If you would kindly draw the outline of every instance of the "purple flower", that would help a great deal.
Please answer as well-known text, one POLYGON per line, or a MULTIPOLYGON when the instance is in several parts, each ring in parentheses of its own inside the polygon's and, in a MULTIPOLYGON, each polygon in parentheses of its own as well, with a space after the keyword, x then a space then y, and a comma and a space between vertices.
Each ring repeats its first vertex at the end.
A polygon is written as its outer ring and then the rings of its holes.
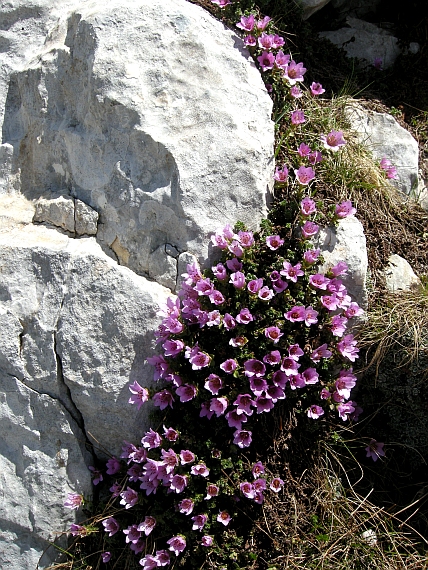
POLYGON ((366 457, 371 457, 375 462, 381 457, 385 456, 385 453, 383 449, 384 445, 384 443, 378 442, 376 440, 372 439, 369 444, 365 449, 367 453, 366 457))
POLYGON ((333 267, 329 270, 329 274, 330 274, 334 277, 336 277, 343 274, 347 272, 348 268, 347 264, 343 261, 340 261, 333 267))
POLYGON ((364 314, 363 308, 362 310, 357 303, 353 302, 352 302, 343 314, 349 319, 364 314))
POLYGON ((388 179, 396 179, 398 178, 397 171, 396 167, 392 165, 391 161, 385 157, 383 157, 380 162, 380 166, 385 172, 388 179))
POLYGON ((207 417, 208 420, 212 419, 211 418, 214 414, 215 413, 209 410, 210 403, 209 402, 205 402, 201 404, 201 411, 199 417, 207 417))
POLYGON ((355 214, 357 210, 352 206, 352 202, 348 200, 336 205, 335 212, 336 216, 341 219, 355 214))
POLYGON ((260 289, 262 288, 263 284, 263 280, 264 279, 260 278, 258 279, 252 280, 248 283, 247 287, 248 291, 252 294, 257 294, 260 289))
POLYGON ((261 377, 265 375, 266 369, 264 363, 256 359, 248 359, 244 364, 245 375, 248 377, 261 377))
POLYGON ((217 395, 219 391, 222 387, 222 381, 220 377, 215 374, 210 374, 206 380, 204 387, 208 390, 214 395, 217 395))
POLYGON ((341 403, 337 406, 337 410, 339 414, 339 417, 344 421, 348 420, 348 416, 352 414, 355 410, 355 403, 351 401, 349 401, 345 403, 341 403))
POLYGON ((234 403, 235 406, 237 406, 236 411, 237 415, 242 415, 244 412, 247 416, 251 416, 253 412, 250 407, 255 405, 250 394, 239 394, 237 398, 234 403))
POLYGON ((86 536, 87 532, 87 531, 86 527, 78 524, 73 523, 70 526, 69 532, 74 536, 86 536))
POLYGON ((291 281, 295 283, 297 282, 298 278, 299 277, 304 275, 304 271, 301 269, 301 265, 302 264, 298 263, 294 266, 290 265, 292 264, 287 261, 284 261, 283 264, 284 269, 280 271, 280 274, 285 276, 287 280, 291 281))
POLYGON ((248 482, 244 482, 240 483, 240 490, 245 497, 250 499, 254 499, 255 491, 252 484, 248 482))
POLYGON ((259 37, 258 40, 258 44, 261 49, 268 50, 272 49, 272 48, 274 41, 274 36, 263 32, 259 37))
POLYGON ((297 125, 305 123, 306 121, 304 113, 302 110, 296 110, 291 113, 291 124, 296 126, 297 125))
POLYGON ((378 57, 374 59, 373 64, 374 68, 380 71, 383 69, 383 59, 380 57, 378 57))
POLYGON ((311 86, 310 87, 311 94, 314 96, 316 96, 320 95, 325 92, 325 89, 323 89, 322 85, 319 83, 312 82, 311 86))
POLYGON ((242 428, 242 423, 243 423, 247 422, 247 417, 245 414, 241 413, 236 410, 230 410, 225 416, 229 426, 239 430, 243 429, 242 428))
POLYGON ((173 395, 167 390, 162 390, 154 395, 152 399, 154 405, 158 407, 162 410, 169 406, 172 408, 173 406, 172 404, 174 400, 173 395))
POLYGON ((204 477, 207 477, 209 474, 209 470, 206 466, 205 464, 201 463, 196 465, 192 466, 191 470, 191 474, 196 476, 197 475, 204 477))
POLYGON ((331 331, 334 336, 342 337, 345 331, 346 331, 346 327, 348 320, 348 319, 339 315, 336 315, 332 317, 331 331))
POLYGON ((181 493, 186 487, 188 483, 188 478, 189 477, 177 474, 172 477, 170 484, 170 490, 177 493, 181 493))
POLYGON ((138 530, 137 525, 133 524, 123 531, 123 532, 126 536, 126 543, 137 543, 139 540, 141 536, 141 532, 138 530))
POLYGON ((257 28, 262 31, 266 28, 268 24, 271 20, 271 18, 265 15, 263 19, 258 21, 257 24, 257 28))
POLYGON ((77 510, 83 503, 84 505, 84 500, 83 495, 75 493, 68 493, 67 498, 64 503, 64 507, 74 510, 77 510))
POLYGON ((307 416, 312 419, 317 419, 321 416, 324 415, 324 411, 322 407, 315 405, 311 405, 307 412, 307 416))
POLYGON ((326 309, 330 311, 334 311, 339 307, 340 301, 339 297, 334 293, 331 295, 325 295, 321 297, 321 302, 326 309))
POLYGON ((263 72, 268 70, 273 69, 273 68, 275 64, 275 57, 272 53, 264 51, 257 59, 263 72))
POLYGON ((279 235, 273 235, 275 236, 270 236, 266 237, 266 245, 273 251, 277 250, 279 247, 283 245, 284 241, 279 235))
POLYGON ((310 356, 311 359, 315 362, 319 362, 321 358, 329 358, 332 356, 332 352, 327 348, 327 344, 325 343, 314 350, 310 356))
POLYGON ((274 295, 274 292, 266 286, 264 286, 259 290, 258 295, 259 299, 263 300, 264 301, 268 301, 272 299, 274 295))
POLYGON ((128 403, 133 404, 137 404, 137 409, 139 410, 141 408, 142 404, 149 400, 149 393, 147 389, 140 386, 138 382, 134 380, 134 382, 129 388, 129 389, 133 395, 129 398, 128 403))
POLYGON ((194 460, 195 462, 195 455, 189 450, 181 450, 180 453, 181 465, 187 464, 188 463, 192 463, 194 460))
POLYGON ((210 411, 214 412, 215 413, 217 417, 224 414, 227 408, 228 404, 228 400, 223 397, 219 397, 221 398, 215 398, 211 399, 210 406, 210 411))
POLYGON ((111 552, 107 551, 106 551, 102 553, 101 554, 102 562, 104 563, 108 563, 110 561, 111 557, 111 552))
POLYGON ((143 522, 138 525, 137 530, 141 532, 144 532, 145 536, 150 536, 148 535, 152 532, 156 525, 156 520, 154 517, 150 516, 146 516, 143 522))
POLYGON ((316 370, 316 369, 311 367, 307 369, 301 373, 306 385, 310 385, 318 383, 319 379, 319 376, 316 370))
MULTIPOLYGON (((309 146, 307 144, 303 143, 301 143, 298 149, 298 153, 302 158, 306 157, 310 154, 311 150, 309 146)), ((315 202, 314 205, 315 207, 315 202)))
POLYGON ((169 550, 173 551, 176 556, 177 556, 182 552, 183 552, 186 547, 186 541, 184 537, 180 535, 173 537, 166 542, 169 546, 169 550))
POLYGON ((233 443, 237 445, 241 448, 245 448, 250 446, 252 439, 252 433, 251 431, 243 430, 238 430, 234 432, 234 438, 233 443))
POLYGON ((226 280, 227 276, 227 272, 225 266, 220 263, 215 266, 211 268, 215 277, 219 280, 222 281, 226 280))
POLYGON ((197 530, 202 531, 204 526, 207 521, 208 517, 204 514, 200 514, 193 517, 192 518, 193 523, 192 530, 197 530))
POLYGON ((245 287, 245 275, 241 272, 239 271, 231 274, 229 282, 233 284, 233 286, 237 289, 241 289, 245 287))
POLYGON ((264 356, 262 361, 273 366, 277 364, 281 361, 281 355, 280 353, 277 349, 276 351, 272 351, 264 356))
POLYGON ((113 475, 117 473, 120 469, 121 468, 121 464, 119 460, 117 458, 113 457, 107 461, 106 465, 107 469, 106 472, 108 475, 113 475))
POLYGON ((304 216, 308 216, 316 212, 316 206, 315 201, 308 197, 305 197, 301 202, 300 206, 301 212, 304 216))
MULTIPOLYGON (((156 381, 160 379, 165 377, 165 376, 169 371, 169 364, 162 355, 155 355, 155 356, 147 358, 147 362, 155 367, 154 380, 156 381)), ((182 328, 181 330, 178 332, 181 332, 182 328)), ((170 331, 173 332, 175 331, 170 331)))
POLYGON ((252 468, 252 472, 254 479, 257 479, 259 476, 264 474, 265 470, 265 469, 261 461, 255 462, 252 468))
POLYGON ((284 317, 291 322, 300 322, 305 320, 306 316, 306 311, 305 307, 301 306, 294 306, 294 307, 284 314, 284 317))
POLYGON ((288 64, 290 60, 290 55, 287 54, 287 55, 282 52, 284 51, 279 51, 276 56, 275 59, 275 66, 279 68, 285 70, 285 69, 288 64))
POLYGON ((352 372, 352 368, 349 370, 343 369, 340 371, 338 380, 336 380, 335 385, 336 390, 339 395, 345 399, 349 399, 351 390, 355 387, 357 379, 355 375, 352 372))
POLYGON ((278 327, 274 326, 273 326, 266 328, 264 332, 266 337, 267 338, 273 342, 274 344, 278 343, 280 339, 283 335, 278 327))
POLYGON ((290 346, 288 350, 289 354, 289 357, 297 362, 302 355, 304 354, 303 350, 300 348, 299 344, 295 344, 290 346))
POLYGON ((183 499, 178 505, 179 511, 184 514, 189 515, 190 515, 193 510, 194 506, 194 504, 193 500, 186 498, 188 499, 183 499))
POLYGON ((237 367, 237 361, 233 359, 229 359, 220 364, 220 368, 226 373, 229 374, 233 374, 237 367))
POLYGON ((258 414, 270 411, 274 407, 274 403, 272 399, 266 395, 265 396, 261 395, 257 396, 257 397, 255 401, 256 409, 257 414, 258 414))
POLYGON ((177 388, 176 393, 179 397, 180 398, 180 402, 187 402, 191 400, 195 397, 197 393, 197 389, 194 385, 186 384, 177 388))
POLYGON ((211 0, 211 2, 217 5, 221 8, 225 8, 227 6, 231 4, 231 1, 229 0, 211 0))
POLYGON ((209 484, 208 486, 207 484, 207 494, 205 498, 205 500, 209 500, 214 497, 218 496, 219 492, 219 488, 218 486, 213 484, 209 484))
POLYGON ((253 321, 253 317, 250 312, 248 308, 243 308, 245 309, 241 309, 240 313, 236 316, 236 321, 241 324, 247 324, 252 321, 253 321))
POLYGON ((165 550, 157 550, 156 553, 155 559, 157 563, 157 566, 166 566, 170 564, 170 557, 169 553, 165 550))
POLYGON ((281 371, 283 371, 287 376, 298 375, 298 369, 301 365, 294 359, 290 357, 287 357, 282 360, 281 365, 281 371))
POLYGON ((317 151, 312 151, 308 158, 310 163, 313 165, 314 165, 317 163, 322 161, 323 159, 321 152, 317 151))
POLYGON ((275 169, 274 180, 279 183, 285 183, 287 180, 289 172, 287 167, 284 164, 282 170, 278 167, 275 169))
POLYGON ((346 141, 343 138, 343 131, 338 131, 333 130, 327 135, 321 135, 321 140, 324 146, 327 150, 338 151, 340 147, 345 145, 346 141))
POLYGON ((301 185, 306 185, 310 183, 315 177, 315 173, 312 167, 308 167, 300 166, 298 170, 294 170, 294 171, 296 178, 301 185))
POLYGON ((101 472, 99 469, 92 466, 89 466, 88 468, 92 473, 92 481, 94 485, 96 485, 102 481, 103 481, 103 477, 101 472))
POLYGON ((250 388, 254 393, 258 397, 263 391, 267 390, 268 386, 266 380, 262 378, 254 376, 250 378, 250 388))
POLYGON ((226 329, 226 330, 230 330, 234 328, 235 328, 236 324, 235 320, 230 314, 226 313, 223 318, 223 324, 226 329))
POLYGON ((211 536, 207 535, 206 535, 202 537, 201 542, 202 546, 208 547, 212 546, 213 542, 213 538, 211 536))
POLYGON ((250 32, 253 30, 255 23, 255 18, 253 14, 252 14, 247 17, 248 16, 241 16, 241 20, 235 26, 245 31, 250 32))
POLYGON ((304 259, 307 264, 312 264, 316 262, 318 258, 320 253, 320 249, 315 249, 317 250, 307 250, 304 254, 304 259))
POLYGON ((136 491, 129 487, 128 486, 126 490, 121 492, 119 496, 123 499, 120 502, 120 504, 124 505, 126 510, 134 506, 138 501, 138 494, 136 491))
POLYGON ((317 273, 317 274, 310 275, 309 280, 309 284, 314 288, 322 290, 326 290, 327 286, 330 281, 331 280, 327 278, 322 274, 317 273))
POLYGON ((257 41, 255 37, 252 35, 246 35, 248 36, 244 37, 244 44, 248 47, 254 47, 257 45, 257 41))
POLYGON ((141 442, 145 448, 152 449, 160 446, 162 442, 162 439, 160 435, 151 428, 150 429, 141 440, 141 442))
POLYGON ((108 532, 110 537, 117 533, 120 528, 118 523, 117 522, 113 517, 110 517, 106 519, 101 522, 104 527, 105 532, 108 532))
POLYGON ((210 366, 209 365, 211 361, 211 357, 207 354, 204 352, 198 350, 198 351, 191 355, 189 359, 189 360, 192 365, 192 370, 199 370, 208 366, 210 366))
POLYGON ((226 511, 221 511, 217 517, 217 519, 216 520, 221 523, 225 526, 227 526, 231 520, 231 518, 228 512, 226 511))
POLYGON ((177 441, 179 434, 177 431, 170 427, 171 428, 165 428, 167 427, 163 426, 164 431, 164 435, 167 440, 173 442, 177 441))
POLYGON ((291 97, 296 98, 301 98, 303 95, 303 93, 297 85, 295 85, 291 87, 290 92, 291 97))
POLYGON ((254 243, 254 237, 252 232, 246 231, 239 231, 238 234, 238 238, 243 248, 250 248, 254 243))
POLYGON ((305 238, 309 238, 317 234, 319 230, 319 226, 313 222, 309 221, 306 221, 304 225, 301 228, 302 236, 305 238))
POLYGON ((284 481, 278 477, 277 477, 273 479, 272 478, 271 484, 270 482, 269 488, 276 493, 278 493, 282 488, 284 484, 284 481))
POLYGON ((139 563, 146 570, 153 570, 155 569, 159 566, 155 557, 149 554, 148 554, 142 558, 139 563))
POLYGON ((359 350, 357 346, 357 342, 352 334, 349 334, 344 337, 342 341, 337 344, 337 348, 340 354, 354 363, 358 356, 359 350))
POLYGON ((287 80, 290 85, 292 86, 296 84, 296 82, 300 82, 304 80, 303 76, 307 69, 303 67, 303 63, 297 63, 292 59, 284 71, 284 76, 287 80))

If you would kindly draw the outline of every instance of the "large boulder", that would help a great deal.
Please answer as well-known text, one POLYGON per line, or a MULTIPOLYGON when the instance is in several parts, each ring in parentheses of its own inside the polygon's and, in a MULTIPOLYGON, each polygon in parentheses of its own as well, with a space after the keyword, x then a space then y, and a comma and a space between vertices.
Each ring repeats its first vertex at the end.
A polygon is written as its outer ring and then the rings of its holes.
POLYGON ((0 567, 16 570, 43 568, 55 559, 55 549, 44 550, 76 517, 62 507, 67 491, 90 493, 88 466, 119 452, 123 438, 137 441, 148 426, 148 405, 138 411, 128 405, 130 381, 149 386, 154 372, 145 359, 153 353, 158 305, 166 301, 188 261, 210 262, 209 233, 229 221, 243 220, 252 230, 266 213, 272 187, 274 130, 270 116, 272 103, 241 39, 197 6, 181 0, 101 1, 58 0, 53 8, 51 0, 13 0, 0 4, 2 65, 0 71, 0 107, 3 138, 0 150, 0 359, 1 426, 0 457, 2 503, 0 514, 0 567))

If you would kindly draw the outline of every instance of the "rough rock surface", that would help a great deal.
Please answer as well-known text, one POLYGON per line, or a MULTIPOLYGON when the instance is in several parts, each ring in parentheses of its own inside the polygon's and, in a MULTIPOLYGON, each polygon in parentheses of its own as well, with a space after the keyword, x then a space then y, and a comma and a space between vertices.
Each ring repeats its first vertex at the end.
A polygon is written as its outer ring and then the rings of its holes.
POLYGON ((334 31, 326 31, 319 34, 322 37, 328 39, 335 45, 344 49, 348 57, 353 58, 358 58, 366 65, 372 66, 376 60, 380 58, 382 62, 382 68, 385 69, 392 66, 396 59, 401 54, 401 50, 398 44, 398 39, 392 35, 389 31, 379 28, 373 24, 364 21, 357 18, 347 17, 346 22, 349 27, 344 28, 334 31))
MULTIPOLYGON (((152 372, 144 359, 153 350, 153 330, 158 322, 156 307, 169 296, 170 291, 120 266, 103 252, 94 238, 73 239, 51 228, 30 223, 35 209, 24 197, 4 196, 0 200, 0 210, 5 213, 0 220, 0 381, 1 390, 0 423, 2 436, 0 440, 1 491, 0 536, 4 542, 0 551, 0 568, 33 569, 56 531, 65 531, 75 516, 62 507, 68 490, 91 494, 88 466, 107 451, 118 454, 123 439, 136 439, 148 425, 146 407, 137 412, 128 405, 128 384, 135 379, 147 384, 152 372), (26 553, 20 558, 20 548, 26 553)), ((52 548, 42 560, 47 564, 56 554, 52 548)))
POLYGON ((340 221, 337 228, 330 228, 321 229, 316 240, 314 240, 315 245, 321 249, 324 260, 324 264, 319 268, 323 273, 340 261, 346 262, 348 266, 348 270, 347 274, 339 277, 344 283, 352 299, 357 302, 363 309, 367 309, 367 296, 366 281, 368 265, 368 260, 366 246, 366 240, 361 222, 355 216, 351 216, 340 221))
POLYGON ((330 2, 330 0, 298 0, 298 2, 302 8, 303 12, 303 19, 305 20, 318 11, 330 2))
POLYGON ((396 254, 394 254, 389 257, 387 266, 384 271, 386 282, 386 287, 392 294, 400 291, 407 291, 416 286, 421 284, 420 280, 414 272, 410 264, 403 258, 396 254))
POLYGON ((347 116, 353 129, 358 135, 360 139, 373 153, 375 159, 380 160, 384 157, 388 158, 397 169, 398 179, 389 181, 407 195, 415 197, 418 187, 418 160, 419 152, 418 143, 408 131, 399 125, 397 121, 391 115, 364 109, 355 102, 347 107, 347 116))
MULTIPOLYGON (((33 60, 25 66, 22 62, 28 46, 14 46, 18 53, 15 57, 7 51, 11 70, 4 110, 3 134, 4 174, 2 184, 4 189, 17 188, 30 199, 36 198, 48 190, 80 199, 100 213, 97 240, 107 253, 139 274, 148 276, 170 285, 172 264, 164 248, 168 243, 180 252, 191 251, 203 264, 207 258, 207 237, 220 223, 240 219, 254 229, 265 212, 272 183, 273 159, 273 124, 270 118, 272 103, 241 39, 199 7, 183 1, 76 1, 74 6, 64 0, 61 15, 54 24, 52 13, 44 23, 46 42, 33 47, 33 60)), ((22 3, 14 18, 36 18, 37 8, 26 13, 22 3)), ((47 4, 42 2, 40 13, 47 13, 47 4)))
MULTIPOLYGON (((182 0, 101 1, 95 0, 16 0, 0 4, 0 112, 2 128, 0 151, 0 412, 0 493, 0 567, 10 570, 33 570, 55 531, 64 531, 76 516, 62 507, 67 491, 90 493, 88 466, 108 452, 117 454, 123 439, 137 440, 147 426, 148 405, 139 412, 128 405, 128 384, 134 380, 149 386, 153 371, 144 360, 153 352, 153 332, 159 321, 156 312, 174 287, 187 262, 209 259, 208 233, 239 218, 254 230, 266 211, 273 179, 273 124, 270 118, 272 104, 260 76, 240 38, 200 8, 182 0), (32 223, 38 198, 38 223, 32 223)), ((51 548, 39 563, 42 569, 54 559, 55 552, 51 548)))

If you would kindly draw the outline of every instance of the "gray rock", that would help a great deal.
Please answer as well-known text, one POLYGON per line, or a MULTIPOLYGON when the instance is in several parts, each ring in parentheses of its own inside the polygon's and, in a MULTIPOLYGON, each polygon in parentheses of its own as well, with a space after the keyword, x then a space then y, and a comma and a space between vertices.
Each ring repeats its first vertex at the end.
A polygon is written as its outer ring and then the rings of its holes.
POLYGON ((305 20, 318 11, 330 2, 330 0, 298 0, 299 5, 303 8, 303 19, 305 20))
POLYGON ((98 213, 92 208, 80 200, 76 199, 75 202, 75 233, 80 236, 81 235, 96 235, 97 231, 98 213))
POLYGON ((387 30, 382 29, 372 24, 356 18, 347 17, 346 22, 349 27, 333 31, 320 32, 319 36, 329 40, 335 45, 345 50, 347 56, 351 58, 358 58, 364 66, 373 66, 376 59, 382 60, 382 68, 386 69, 392 66, 396 59, 401 54, 401 50, 398 45, 398 39, 390 34, 387 30))
POLYGON ((368 261, 365 236, 361 222, 353 216, 351 216, 340 221, 336 229, 331 227, 321 229, 314 243, 321 251, 324 258, 324 264, 319 268, 323 273, 340 261, 347 262, 348 270, 347 274, 340 277, 346 287, 351 298, 359 304, 363 309, 367 309, 367 296, 366 281, 368 265, 368 261))
POLYGON ((39 198, 35 204, 35 212, 33 220, 35 222, 43 223, 45 222, 63 229, 73 234, 75 230, 75 213, 74 200, 67 196, 60 196, 57 198, 51 199, 39 198))
POLYGON ((416 197, 418 186, 418 162, 419 150, 418 143, 408 131, 399 125, 397 121, 389 114, 376 112, 364 109, 355 102, 347 107, 346 113, 352 128, 357 134, 360 140, 372 151, 374 158, 380 161, 384 157, 388 158, 397 169, 398 179, 389 181, 408 196, 416 197))
POLYGON ((387 266, 384 272, 387 288, 392 294, 401 291, 407 291, 414 287, 418 287, 421 283, 418 277, 417 277, 409 263, 403 258, 396 254, 394 254, 389 257, 387 266))
POLYGON ((78 198, 100 213, 97 240, 107 253, 139 274, 157 278, 161 268, 154 268, 151 254, 168 243, 180 251, 191 251, 203 266, 207 261, 207 237, 222 222, 234 222, 238 217, 253 230, 265 214, 272 184, 274 130, 270 116, 272 104, 260 76, 241 39, 202 9, 183 0, 88 2, 57 1, 55 10, 48 11, 49 2, 40 1, 30 12, 19 2, 13 16, 17 21, 26 18, 26 26, 36 34, 31 40, 31 62, 27 58, 28 43, 15 27, 14 43, 6 51, 7 65, 3 79, 3 102, 4 108, 3 141, 13 147, 12 165, 9 153, 2 188, 9 188, 13 177, 19 177, 19 190, 32 200, 46 194, 46 190, 78 198), (45 31, 44 44, 41 37, 42 27, 45 31))

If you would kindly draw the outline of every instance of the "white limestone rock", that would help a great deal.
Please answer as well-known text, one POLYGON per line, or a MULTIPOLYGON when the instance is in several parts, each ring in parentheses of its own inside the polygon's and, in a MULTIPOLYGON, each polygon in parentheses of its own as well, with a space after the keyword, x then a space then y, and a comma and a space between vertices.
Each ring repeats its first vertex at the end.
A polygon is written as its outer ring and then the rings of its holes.
POLYGON ((329 227, 321 229, 314 243, 320 249, 324 259, 324 264, 320 267, 320 271, 324 273, 340 261, 344 261, 348 266, 348 272, 344 275, 340 277, 347 289, 353 301, 356 301, 363 309, 367 309, 367 294, 366 283, 368 264, 366 241, 362 224, 356 217, 352 216, 341 220, 336 228, 329 227))
POLYGON ((47 223, 62 229, 74 235, 96 235, 97 229, 98 213, 80 200, 74 199, 68 196, 59 196, 55 198, 39 198, 35 203, 35 212, 33 222, 43 223, 47 223))
POLYGON ((352 130, 356 132, 359 138, 372 152, 375 159, 380 161, 384 157, 388 158, 397 169, 398 180, 389 180, 393 184, 407 196, 417 197, 418 183, 418 164, 419 150, 418 143, 408 131, 402 127, 390 114, 380 113, 365 109, 353 101, 346 109, 347 117, 351 124, 352 130))
POLYGON ((220 225, 240 219, 253 230, 266 213, 272 184, 274 130, 270 116, 272 104, 260 76, 240 38, 199 7, 182 0, 126 0, 69 2, 62 0, 48 16, 46 3, 41 2, 41 20, 45 28, 45 41, 33 46, 31 62, 25 59, 27 52, 17 34, 15 48, 21 58, 7 52, 10 69, 4 104, 3 141, 13 147, 12 166, 8 155, 9 178, 3 181, 4 192, 19 175, 20 191, 33 200, 47 191, 77 197, 100 214, 97 239, 104 251, 139 274, 155 278, 166 285, 171 285, 170 260, 165 260, 165 279, 152 264, 151 253, 168 244, 195 255, 202 265, 207 264, 207 236, 220 225))
POLYGON ((394 254, 389 257, 387 266, 385 269, 384 273, 386 281, 386 286, 389 292, 394 293, 402 291, 407 291, 421 284, 420 280, 414 272, 408 261, 396 254, 394 254))
POLYGON ((349 27, 338 29, 340 30, 320 32, 319 36, 328 39, 335 45, 345 50, 346 54, 349 58, 358 58, 366 66, 373 66, 375 61, 380 58, 382 61, 382 68, 386 69, 392 66, 396 59, 401 54, 401 50, 398 44, 398 39, 389 32, 370 23, 357 18, 347 17, 346 22, 349 27))

